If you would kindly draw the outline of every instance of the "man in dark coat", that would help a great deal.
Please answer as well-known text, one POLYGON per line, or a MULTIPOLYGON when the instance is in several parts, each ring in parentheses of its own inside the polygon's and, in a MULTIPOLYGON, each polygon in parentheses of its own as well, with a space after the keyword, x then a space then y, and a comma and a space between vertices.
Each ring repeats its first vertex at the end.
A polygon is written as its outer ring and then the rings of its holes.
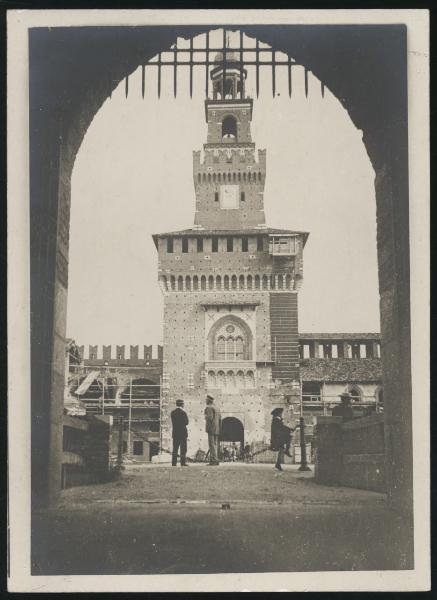
POLYGON ((209 466, 219 466, 218 453, 218 446, 221 427, 221 413, 217 406, 213 406, 214 399, 209 393, 206 397, 206 407, 204 412, 205 418, 205 430, 208 434, 209 454, 209 466))
POLYGON ((291 434, 297 428, 290 428, 284 424, 282 418, 283 408, 277 407, 271 413, 272 417, 271 430, 271 449, 278 452, 275 468, 282 472, 282 469, 281 463, 284 459, 284 454, 290 457, 291 434))
POLYGON ((332 409, 332 416, 342 417, 344 422, 349 421, 354 419, 354 414, 353 409, 351 405, 351 395, 347 392, 340 394, 341 404, 336 406, 332 409))
POLYGON ((189 422, 187 414, 183 409, 184 404, 183 400, 179 399, 176 402, 176 408, 171 412, 173 445, 172 460, 172 466, 177 466, 177 459, 179 448, 180 450, 180 458, 181 466, 188 466, 186 463, 187 441, 188 434, 187 430, 187 426, 189 422))

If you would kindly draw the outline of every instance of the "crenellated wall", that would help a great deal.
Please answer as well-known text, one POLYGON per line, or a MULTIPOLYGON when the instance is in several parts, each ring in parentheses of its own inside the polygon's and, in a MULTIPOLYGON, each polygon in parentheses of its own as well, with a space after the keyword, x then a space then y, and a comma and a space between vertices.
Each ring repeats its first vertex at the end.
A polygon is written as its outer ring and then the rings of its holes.
POLYGON ((80 358, 86 362, 91 360, 95 365, 109 363, 109 365, 122 363, 127 365, 154 366, 162 363, 163 349, 163 345, 132 345, 128 346, 124 345, 87 345, 89 346, 80 345, 78 347, 80 358))

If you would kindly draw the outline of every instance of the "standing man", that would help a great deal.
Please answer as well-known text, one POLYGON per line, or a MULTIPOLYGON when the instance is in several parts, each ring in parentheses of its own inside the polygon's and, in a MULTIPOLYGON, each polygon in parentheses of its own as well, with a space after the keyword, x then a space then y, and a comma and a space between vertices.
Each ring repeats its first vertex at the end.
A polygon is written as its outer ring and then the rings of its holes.
POLYGON ((342 417, 344 422, 349 421, 354 419, 354 414, 353 409, 351 405, 351 394, 347 392, 340 394, 341 404, 336 406, 332 410, 332 416, 342 417))
POLYGON ((292 433, 297 427, 291 428, 285 425, 282 418, 283 408, 281 407, 277 407, 271 413, 272 417, 271 430, 271 450, 278 452, 275 468, 281 471, 283 470, 281 464, 284 460, 284 455, 291 457, 290 451, 290 447, 292 439, 292 433))
POLYGON ((219 465, 218 454, 218 445, 221 423, 221 415, 219 410, 215 405, 213 407, 214 399, 211 395, 206 395, 206 407, 204 412, 205 416, 205 429, 208 434, 209 454, 209 466, 215 466, 219 465))
POLYGON ((189 422, 187 414, 183 409, 184 404, 183 400, 179 399, 176 402, 176 408, 171 412, 173 445, 172 460, 172 466, 177 466, 177 458, 179 449, 180 447, 180 458, 181 466, 188 466, 186 463, 187 441, 188 434, 187 430, 187 426, 189 422))

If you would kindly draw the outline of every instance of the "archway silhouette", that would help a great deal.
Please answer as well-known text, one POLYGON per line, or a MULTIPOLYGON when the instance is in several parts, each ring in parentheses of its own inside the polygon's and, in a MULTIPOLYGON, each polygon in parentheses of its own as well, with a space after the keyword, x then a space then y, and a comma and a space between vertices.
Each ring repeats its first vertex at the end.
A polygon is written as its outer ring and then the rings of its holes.
MULTIPOLYGON (((68 287, 68 246, 71 173, 76 155, 89 125, 103 102, 124 77, 159 53, 167 50, 178 37, 190 38, 215 27, 170 26, 156 27, 136 27, 37 28, 29 30, 30 81, 30 196, 31 314, 32 476, 33 505, 55 501, 59 492, 61 472, 65 321, 68 287)), ((263 25, 237 27, 247 34, 294 58, 305 66, 339 98, 357 128, 363 131, 363 140, 376 174, 375 185, 377 208, 379 275, 383 355, 384 411, 387 438, 388 492, 393 504, 412 515, 412 462, 410 332, 408 162, 406 39, 406 26, 352 26, 284 25, 280 27, 263 25)))

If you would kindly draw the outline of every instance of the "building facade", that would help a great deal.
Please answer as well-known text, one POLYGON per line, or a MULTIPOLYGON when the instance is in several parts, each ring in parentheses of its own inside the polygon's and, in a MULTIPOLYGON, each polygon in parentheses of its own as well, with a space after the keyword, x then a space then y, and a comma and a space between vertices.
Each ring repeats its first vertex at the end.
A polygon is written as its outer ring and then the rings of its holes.
POLYGON ((298 292, 303 276, 303 252, 308 233, 268 228, 265 223, 263 194, 266 175, 266 150, 260 150, 256 156, 251 134, 253 101, 244 94, 245 70, 232 67, 235 58, 231 52, 226 52, 225 69, 222 55, 217 55, 216 66, 211 73, 213 93, 205 102, 205 115, 208 127, 207 140, 203 148, 203 159, 200 151, 193 152, 193 173, 196 203, 194 225, 191 229, 153 235, 159 258, 159 281, 164 297, 164 344, 161 419, 163 451, 171 447, 171 428, 169 417, 177 398, 182 398, 190 417, 190 451, 208 449, 203 415, 206 393, 212 394, 222 413, 223 438, 228 429, 240 428, 243 443, 265 442, 269 435, 272 409, 277 406, 289 407, 288 400, 299 384, 298 292))

